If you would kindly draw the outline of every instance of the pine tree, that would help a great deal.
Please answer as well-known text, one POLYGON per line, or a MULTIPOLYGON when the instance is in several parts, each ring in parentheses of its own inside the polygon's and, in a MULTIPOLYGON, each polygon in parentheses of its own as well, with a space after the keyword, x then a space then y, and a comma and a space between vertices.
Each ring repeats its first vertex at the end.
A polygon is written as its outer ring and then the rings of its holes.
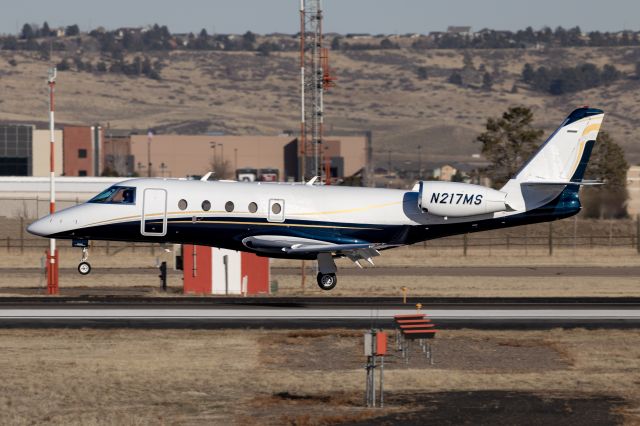
POLYGON ((493 83, 493 79, 490 73, 489 72, 485 72, 483 76, 483 80, 482 85, 483 90, 489 91, 492 89, 493 83))
POLYGON ((484 171, 492 181, 493 186, 497 188, 505 184, 534 152, 540 144, 543 131, 532 126, 533 114, 530 109, 522 106, 511 107, 499 118, 488 118, 486 125, 486 131, 477 137, 477 141, 482 143, 482 153, 491 164, 484 171))
POLYGON ((525 83, 531 83, 535 75, 535 73, 534 69, 532 65, 528 63, 526 63, 523 68, 522 74, 522 78, 525 83))
POLYGON ((426 67, 422 66, 421 66, 416 69, 416 73, 419 80, 424 80, 428 79, 428 72, 426 67))
POLYGON ((23 26, 21 33, 21 38, 24 39, 30 39, 34 38, 35 35, 33 29, 31 25, 27 23, 26 22, 23 26))
POLYGON ((629 166, 624 156, 624 152, 620 146, 614 142, 613 138, 606 131, 600 131, 585 173, 585 178, 604 181, 604 186, 586 187, 583 191, 583 207, 586 217, 603 218, 619 218, 627 216, 626 205, 628 194, 626 186, 627 182, 627 173, 629 166))
POLYGON ((453 71, 448 80, 449 83, 460 86, 463 85, 463 80, 461 74, 457 71, 453 71))

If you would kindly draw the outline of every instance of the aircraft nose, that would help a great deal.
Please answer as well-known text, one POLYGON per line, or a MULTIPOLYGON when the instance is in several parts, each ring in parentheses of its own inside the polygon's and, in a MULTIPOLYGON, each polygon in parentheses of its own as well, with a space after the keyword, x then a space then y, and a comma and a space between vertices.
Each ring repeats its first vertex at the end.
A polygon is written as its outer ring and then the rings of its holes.
POLYGON ((53 228, 52 217, 53 216, 49 215, 34 222, 27 227, 27 231, 32 234, 39 236, 46 237, 53 233, 53 228))

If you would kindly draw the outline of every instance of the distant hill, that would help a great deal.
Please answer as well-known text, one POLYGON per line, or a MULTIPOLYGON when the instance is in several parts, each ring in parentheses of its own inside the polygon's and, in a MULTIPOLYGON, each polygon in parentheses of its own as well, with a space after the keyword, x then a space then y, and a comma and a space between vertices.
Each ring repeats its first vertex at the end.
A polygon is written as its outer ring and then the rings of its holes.
MULTIPOLYGON (((574 107, 585 105, 601 108, 608 113, 604 127, 625 150, 629 162, 640 163, 640 147, 635 138, 640 122, 640 82, 636 75, 636 65, 640 60, 640 47, 585 47, 530 49, 439 49, 417 50, 410 47, 388 49, 331 51, 331 63, 337 77, 337 85, 325 95, 325 121, 328 132, 372 130, 376 159, 386 164, 388 153, 395 165, 410 168, 416 166, 418 145, 422 146, 423 161, 468 161, 480 148, 473 138, 482 130, 487 117, 500 115, 509 105, 521 104, 533 108, 537 124, 551 132, 574 107), (599 67, 610 64, 621 72, 621 77, 608 85, 558 96, 534 90, 522 81, 521 74, 525 62, 537 67, 571 67, 589 62, 599 67), (450 83, 453 72, 460 74, 463 85, 450 83), (486 73, 490 76, 491 89, 483 88, 486 73)), ((298 128, 299 106, 297 54, 292 51, 271 52, 267 55, 249 51, 220 51, 176 50, 124 55, 125 63, 133 63, 135 56, 146 57, 161 70, 159 79, 96 71, 96 65, 104 59, 99 51, 82 51, 81 59, 93 70, 79 72, 71 61, 70 70, 59 72, 57 88, 57 119, 61 122, 81 124, 110 123, 111 128, 144 130, 150 127, 166 132, 198 133, 218 130, 231 134, 271 134, 298 128)), ((46 70, 50 62, 41 59, 40 52, 0 51, 0 121, 45 121, 47 116, 46 70)), ((69 54, 54 51, 51 61, 56 64, 69 54)))

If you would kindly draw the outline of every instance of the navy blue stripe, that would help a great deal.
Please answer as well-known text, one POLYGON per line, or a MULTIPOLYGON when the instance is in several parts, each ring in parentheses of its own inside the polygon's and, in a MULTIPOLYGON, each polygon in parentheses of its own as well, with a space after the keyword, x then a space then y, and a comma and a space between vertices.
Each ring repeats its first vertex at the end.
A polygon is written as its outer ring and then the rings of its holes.
POLYGON ((565 126, 580 120, 586 117, 603 114, 602 110, 594 108, 589 108, 585 107, 583 108, 579 108, 573 111, 567 118, 563 124, 565 126))
POLYGON ((576 182, 582 181, 595 143, 594 139, 586 142, 580 161, 573 175, 570 180, 576 182))

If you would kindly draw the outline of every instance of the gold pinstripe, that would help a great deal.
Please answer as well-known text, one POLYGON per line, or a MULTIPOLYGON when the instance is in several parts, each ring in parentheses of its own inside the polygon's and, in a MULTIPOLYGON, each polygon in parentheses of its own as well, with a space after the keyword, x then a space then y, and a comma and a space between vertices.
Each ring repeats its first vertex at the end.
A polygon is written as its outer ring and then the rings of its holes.
POLYGON ((584 150, 585 142, 587 141, 582 141, 580 144, 580 146, 578 154, 572 167, 572 171, 569 176, 569 177, 573 176, 578 166, 580 158, 581 158, 584 150))
MULTIPOLYGON (((266 222, 252 222, 230 221, 216 221, 212 223, 219 224, 224 224, 247 225, 273 226, 288 227, 298 227, 321 228, 330 229, 334 228, 347 229, 380 230, 380 228, 362 227, 335 226, 325 225, 292 224, 282 223, 266 222)), ((193 220, 182 220, 170 222, 173 223, 193 223, 193 220)), ((202 221, 198 221, 200 222, 195 223, 202 223, 202 221)))
MULTIPOLYGON (((301 224, 273 223, 275 222, 252 222, 230 221, 216 221, 212 223, 246 225, 274 226, 289 227, 297 227, 320 228, 329 229, 331 228, 348 229, 380 230, 380 228, 364 227, 358 227, 321 225, 301 224)), ((118 223, 132 218, 140 218, 140 216, 126 216, 110 220, 94 222, 83 227, 95 226, 94 225, 118 223)), ((191 220, 177 220, 170 223, 195 223, 191 220)), ((155 215, 162 215, 162 213, 154 214, 155 215)), ((196 223, 202 223, 202 221, 197 221, 196 223)))
POLYGON ((584 136, 593 131, 599 131, 600 127, 601 127, 601 123, 594 123, 596 124, 591 124, 586 127, 582 134, 582 136, 584 136))
MULTIPOLYGON (((348 209, 319 212, 309 212, 293 214, 289 216, 291 217, 317 215, 324 215, 346 213, 370 210, 380 208, 401 204, 401 202, 393 202, 348 209)), ((336 226, 314 225, 286 224, 281 223, 245 222, 219 221, 215 223, 240 224, 257 224, 275 226, 290 226, 305 227, 328 228, 363 229, 380 229, 378 228, 368 228, 352 227, 336 226)), ((134 215, 132 216, 126 216, 108 220, 94 222, 87 225, 85 227, 103 224, 115 223, 130 219, 141 219, 141 215, 134 215)), ((192 214, 200 215, 204 214, 229 213, 225 211, 181 211, 179 212, 167 212, 167 216, 178 215, 192 214)), ((165 213, 150 213, 144 215, 154 217, 161 216, 165 213)), ((175 221, 172 223, 188 223, 193 221, 189 220, 187 221, 175 221)))
MULTIPOLYGON (((578 154, 572 167, 572 172, 570 173, 570 177, 574 175, 576 171, 583 154, 586 142, 584 139, 580 144, 580 147, 578 151, 578 154)), ((587 125, 581 136, 581 137, 586 135, 593 131, 599 131, 600 127, 601 127, 601 123, 595 123, 587 125)))

